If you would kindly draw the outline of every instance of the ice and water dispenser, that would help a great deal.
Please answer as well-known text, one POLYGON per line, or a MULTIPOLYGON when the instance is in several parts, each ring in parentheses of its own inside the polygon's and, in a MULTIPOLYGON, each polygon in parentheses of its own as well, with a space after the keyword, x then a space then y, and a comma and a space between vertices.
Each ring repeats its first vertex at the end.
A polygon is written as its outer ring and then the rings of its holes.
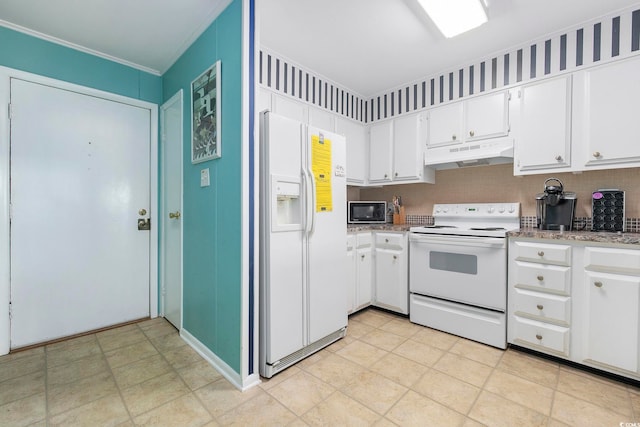
POLYGON ((297 230, 302 228, 302 205, 301 180, 294 177, 272 176, 272 189, 271 194, 274 199, 271 204, 272 208, 272 231, 288 231, 297 230))

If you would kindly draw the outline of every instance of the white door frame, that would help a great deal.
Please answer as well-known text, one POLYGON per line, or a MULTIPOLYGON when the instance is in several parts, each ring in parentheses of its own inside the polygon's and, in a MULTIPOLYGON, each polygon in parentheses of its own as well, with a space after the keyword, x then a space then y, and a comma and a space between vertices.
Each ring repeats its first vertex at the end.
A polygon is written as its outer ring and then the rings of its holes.
MULTIPOLYGON (((162 154, 161 175, 163 179, 166 175, 166 137, 164 132, 165 118, 165 111, 177 102, 180 108, 180 129, 183 129, 184 115, 183 94, 183 90, 181 89, 160 107, 161 145, 162 154)), ((159 244, 159 249, 161 253, 160 259, 159 280, 161 292, 160 295, 160 314, 165 317, 166 282, 166 278, 164 274, 165 262, 165 258, 164 253, 166 249, 166 233, 162 233, 159 244)), ((168 212, 164 212, 167 187, 163 185, 160 189, 161 204, 159 210, 161 221, 160 225, 164 231, 167 229, 168 217, 168 212)), ((183 221, 181 218, 180 223, 180 285, 181 303, 183 300, 183 221)), ((184 182, 184 172, 182 143, 181 145, 180 156, 180 172, 181 182, 184 182)), ((183 204, 183 191, 181 191, 180 204, 180 212, 184 215, 183 204)), ((182 329, 183 319, 183 311, 181 307, 180 316, 180 330, 182 329)))
POLYGON ((9 316, 10 288, 10 188, 9 184, 10 178, 10 124, 8 115, 5 111, 10 101, 10 78, 18 78, 37 83, 138 107, 150 110, 150 213, 151 225, 149 256, 150 261, 149 270, 150 291, 149 298, 150 318, 157 317, 158 313, 158 175, 158 106, 155 104, 78 85, 0 66, 0 227, 0 236, 4 236, 0 242, 0 355, 8 354, 10 347, 10 320, 9 316))

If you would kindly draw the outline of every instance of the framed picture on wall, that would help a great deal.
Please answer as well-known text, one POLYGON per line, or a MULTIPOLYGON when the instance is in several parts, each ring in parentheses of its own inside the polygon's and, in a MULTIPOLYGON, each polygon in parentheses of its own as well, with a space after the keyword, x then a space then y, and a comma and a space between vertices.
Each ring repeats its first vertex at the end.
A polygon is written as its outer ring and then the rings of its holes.
POLYGON ((192 163, 197 163, 221 157, 221 122, 220 73, 221 65, 219 60, 191 82, 191 98, 192 112, 191 129, 192 133, 191 142, 192 163))

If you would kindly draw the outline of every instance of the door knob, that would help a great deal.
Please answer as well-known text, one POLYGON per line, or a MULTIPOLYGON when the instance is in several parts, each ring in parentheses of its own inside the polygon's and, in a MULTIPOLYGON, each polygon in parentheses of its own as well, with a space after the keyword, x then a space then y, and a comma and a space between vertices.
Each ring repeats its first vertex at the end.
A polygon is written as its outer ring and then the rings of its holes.
POLYGON ((181 213, 178 211, 174 212, 170 212, 169 214, 169 218, 172 219, 179 219, 181 217, 181 213))
POLYGON ((139 215, 143 216, 147 214, 147 213, 146 209, 143 208, 138 211, 139 215))

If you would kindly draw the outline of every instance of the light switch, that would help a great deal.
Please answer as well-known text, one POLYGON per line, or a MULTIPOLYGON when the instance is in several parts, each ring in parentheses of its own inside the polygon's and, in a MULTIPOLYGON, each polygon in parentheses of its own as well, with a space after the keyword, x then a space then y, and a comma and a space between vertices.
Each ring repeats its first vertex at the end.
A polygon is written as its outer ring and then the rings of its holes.
POLYGON ((200 185, 201 187, 205 187, 210 186, 210 179, 209 168, 206 168, 201 170, 201 178, 200 185))

